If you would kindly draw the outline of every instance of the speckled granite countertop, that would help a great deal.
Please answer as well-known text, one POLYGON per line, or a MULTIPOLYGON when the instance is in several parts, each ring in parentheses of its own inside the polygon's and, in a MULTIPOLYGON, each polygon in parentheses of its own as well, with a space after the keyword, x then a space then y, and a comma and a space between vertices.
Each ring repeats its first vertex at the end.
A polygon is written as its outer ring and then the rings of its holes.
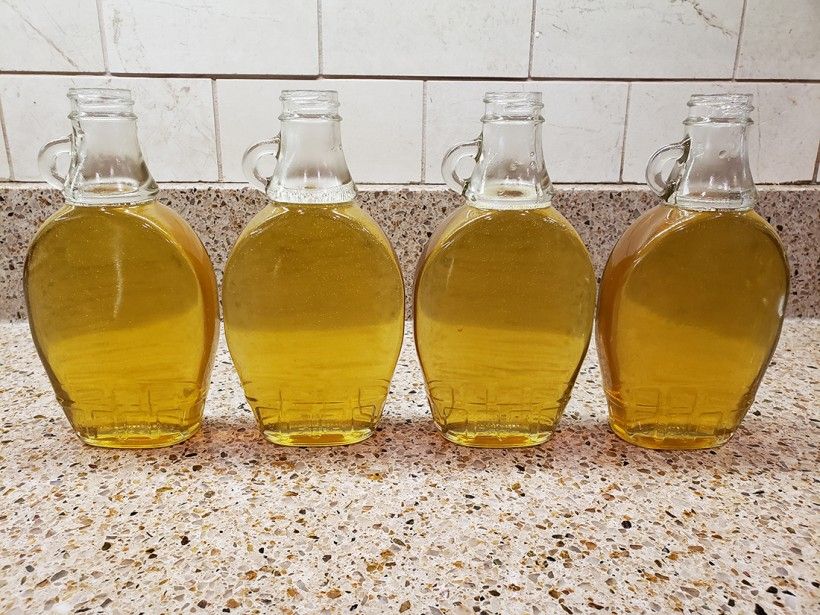
POLYGON ((820 602, 818 552, 818 376, 820 320, 790 320, 752 411, 735 438, 720 450, 688 453, 650 452, 626 445, 608 431, 594 352, 587 358, 568 410, 553 441, 537 448, 502 451, 463 449, 442 441, 429 419, 420 375, 408 336, 382 426, 370 441, 344 449, 283 449, 262 441, 221 345, 202 431, 185 444, 152 451, 117 451, 86 448, 70 433, 34 352, 25 323, 0 325, 0 406, 2 413, 0 460, 0 612, 222 612, 466 614, 470 613, 703 612, 769 613, 814 612, 820 602))
MULTIPOLYGON (((775 229, 781 238, 790 264, 790 294, 787 304, 787 317, 820 318, 820 190, 819 186, 761 187, 757 210, 775 229)), ((361 205, 384 230, 396 251, 407 287, 407 316, 411 315, 410 300, 413 295, 414 273, 423 248, 437 225, 465 200, 451 191, 429 187, 424 189, 394 188, 362 190, 358 198, 361 205)), ((639 215, 659 203, 659 199, 644 187, 623 185, 615 186, 559 186, 554 202, 557 209, 576 229, 589 251, 598 277, 616 241, 639 215)), ((202 239, 211 257, 219 281, 231 247, 252 217, 266 205, 266 197, 254 189, 229 184, 186 187, 165 187, 158 197, 185 218, 202 239)), ((27 248, 38 227, 63 204, 63 197, 57 190, 0 183, 0 320, 23 320, 25 316, 22 274, 27 248)))

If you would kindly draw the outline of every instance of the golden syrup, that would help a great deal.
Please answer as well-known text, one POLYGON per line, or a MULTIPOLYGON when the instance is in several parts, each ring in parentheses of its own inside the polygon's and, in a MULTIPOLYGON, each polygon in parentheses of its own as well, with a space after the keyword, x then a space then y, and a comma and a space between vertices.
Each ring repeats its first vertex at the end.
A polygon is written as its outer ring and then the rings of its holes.
POLYGON ((619 240, 610 257, 602 280, 598 311, 597 342, 613 430, 625 440, 649 448, 681 449, 715 447, 729 440, 750 406, 779 336, 788 290, 788 266, 780 243, 773 229, 754 211, 693 211, 662 205, 641 216, 619 240))
POLYGON ((77 435, 88 444, 105 447, 148 448, 173 444, 189 438, 200 426, 218 332, 218 308, 215 276, 205 249, 191 228, 172 210, 156 202, 135 205, 65 206, 46 221, 31 243, 25 267, 25 290, 32 336, 59 401, 77 435))
POLYGON ((415 301, 415 337, 434 420, 445 438, 459 444, 480 447, 515 447, 539 444, 550 437, 566 405, 590 339, 595 301, 595 277, 588 253, 578 235, 567 221, 552 207, 521 210, 493 210, 464 205, 443 222, 429 242, 418 268, 415 301))
POLYGON ((370 436, 379 421, 402 343, 404 315, 403 283, 396 257, 386 237, 373 220, 354 203, 310 205, 271 203, 253 219, 240 237, 229 258, 223 281, 223 306, 228 345, 246 395, 266 439, 285 446, 353 444, 370 436))

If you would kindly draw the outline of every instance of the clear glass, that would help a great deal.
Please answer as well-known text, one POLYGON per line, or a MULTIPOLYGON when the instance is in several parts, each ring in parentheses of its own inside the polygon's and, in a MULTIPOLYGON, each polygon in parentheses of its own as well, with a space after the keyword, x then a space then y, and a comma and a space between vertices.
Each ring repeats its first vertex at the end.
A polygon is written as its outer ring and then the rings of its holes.
POLYGON ((684 142, 663 148, 650 159, 647 176, 651 188, 667 201, 638 218, 616 244, 604 271, 599 297, 597 325, 597 345, 613 431, 626 441, 649 448, 686 449, 717 447, 730 439, 750 407, 778 339, 788 297, 789 269, 782 246, 773 228, 751 209, 758 198, 749 168, 746 133, 751 121, 751 95, 696 95, 691 97, 684 142), (674 159, 671 175, 664 179, 659 168, 674 159))
POLYGON ((24 283, 29 322, 34 342, 59 400, 76 434, 89 445, 124 448, 152 448, 184 441, 200 428, 218 332, 218 309, 216 283, 212 265, 200 240, 180 216, 155 200, 157 188, 145 164, 139 146, 130 93, 125 90, 70 90, 72 135, 48 145, 40 152, 40 162, 48 182, 61 187, 67 203, 44 223, 32 241, 25 264, 24 283), (56 173, 56 156, 70 154, 70 166, 65 179, 56 173))
POLYGON ((543 106, 540 92, 488 92, 485 96, 485 113, 482 119, 482 133, 476 140, 454 146, 445 156, 442 163, 442 174, 448 186, 465 197, 470 202, 499 209, 526 209, 550 204, 554 191, 544 163, 541 130, 543 118, 539 115, 543 106), (463 179, 458 176, 457 167, 463 158, 473 158, 476 163, 469 179, 463 179))
POLYGON ((688 101, 689 115, 684 122, 686 132, 682 141, 660 149, 649 160, 646 175, 649 187, 668 202, 692 210, 705 210, 724 209, 741 210, 752 209, 757 201, 757 194, 749 165, 747 127, 751 124, 752 96, 741 94, 695 94, 688 101), (664 179, 662 170, 674 159, 672 172, 664 179))
POLYGON ((247 225, 229 256, 223 280, 223 306, 227 342, 246 395, 264 436, 273 443, 295 446, 321 446, 357 443, 373 434, 381 415, 402 342, 404 317, 404 290, 398 262, 386 236, 373 219, 355 203, 356 193, 341 146, 337 93, 328 91, 284 91, 282 95, 281 135, 249 148, 243 163, 250 183, 266 193, 271 202, 247 225), (276 167, 271 177, 263 177, 257 165, 263 156, 276 156, 276 167))
POLYGON ((159 191, 144 161, 138 139, 136 120, 130 91, 122 89, 70 89, 68 95, 71 105, 70 119, 73 130, 68 137, 51 142, 42 148, 38 157, 41 173, 50 184, 62 190, 67 202, 78 204, 95 204, 138 203, 151 201, 159 191), (56 171, 56 160, 63 155, 70 155, 68 174, 62 178, 56 171))
POLYGON ((434 420, 443 436, 456 444, 479 447, 517 447, 541 444, 551 436, 568 401, 591 335, 595 297, 595 277, 588 253, 574 228, 550 205, 553 191, 544 163, 541 141, 541 93, 502 92, 486 94, 482 136, 475 141, 452 148, 443 161, 442 172, 449 186, 465 196, 467 202, 440 224, 425 248, 417 270, 414 307, 416 344, 434 420), (476 159, 470 179, 464 181, 454 172, 459 159, 469 155, 476 159))
POLYGON ((357 192, 351 177, 342 148, 338 96, 336 91, 294 90, 282 92, 281 133, 272 139, 252 146, 243 156, 243 168, 250 183, 259 190, 263 191, 272 202, 317 204, 322 203, 345 203, 355 199, 357 192), (275 156, 276 164, 273 174, 268 178, 261 176, 258 165, 261 159, 267 156, 275 156))

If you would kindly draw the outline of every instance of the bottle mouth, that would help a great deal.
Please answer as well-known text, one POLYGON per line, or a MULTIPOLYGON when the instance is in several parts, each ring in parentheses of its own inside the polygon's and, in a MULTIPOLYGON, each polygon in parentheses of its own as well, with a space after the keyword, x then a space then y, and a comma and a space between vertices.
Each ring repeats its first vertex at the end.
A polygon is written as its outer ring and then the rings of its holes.
POLYGON ((334 90, 283 90, 279 98, 282 103, 282 111, 279 120, 302 119, 320 119, 341 120, 338 112, 340 104, 338 98, 338 92, 334 90))
POLYGON ((485 105, 485 112, 481 122, 510 121, 531 121, 544 122, 541 112, 543 105, 541 92, 505 91, 486 92, 483 101, 485 105))
POLYGON ((688 101, 689 115, 683 123, 689 125, 705 123, 719 123, 752 124, 751 113, 754 108, 752 104, 753 94, 693 94, 688 101))
POLYGON ((67 96, 71 102, 72 108, 69 118, 84 117, 107 117, 134 118, 133 107, 134 102, 130 90, 126 89, 102 88, 72 88, 68 90, 67 96))

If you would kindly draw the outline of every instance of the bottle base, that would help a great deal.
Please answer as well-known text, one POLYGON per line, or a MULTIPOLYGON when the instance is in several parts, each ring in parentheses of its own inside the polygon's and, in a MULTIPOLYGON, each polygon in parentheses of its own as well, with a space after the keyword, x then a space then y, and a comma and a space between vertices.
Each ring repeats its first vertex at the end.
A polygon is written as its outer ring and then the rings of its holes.
POLYGON ((720 447, 732 438, 734 431, 723 433, 713 434, 682 433, 678 431, 673 431, 662 426, 647 426, 638 431, 629 431, 611 420, 610 427, 617 436, 628 443, 644 448, 659 450, 694 450, 714 448, 720 447))
POLYGON ((80 432, 75 432, 82 441, 87 445, 104 448, 133 449, 147 449, 167 447, 186 441, 194 435, 201 427, 201 421, 182 431, 157 429, 153 430, 148 429, 141 431, 134 429, 105 432, 98 432, 93 435, 84 434, 80 432))
POLYGON ((551 439, 552 433, 527 434, 523 433, 501 433, 467 434, 458 432, 439 430, 440 435, 450 442, 462 446, 474 448, 493 448, 497 449, 514 448, 523 448, 537 446, 551 439))
POLYGON ((278 445, 292 447, 320 447, 343 446, 359 443, 369 438, 375 433, 375 429, 367 429, 349 431, 305 432, 286 432, 267 430, 262 430, 262 434, 268 441, 278 445))

